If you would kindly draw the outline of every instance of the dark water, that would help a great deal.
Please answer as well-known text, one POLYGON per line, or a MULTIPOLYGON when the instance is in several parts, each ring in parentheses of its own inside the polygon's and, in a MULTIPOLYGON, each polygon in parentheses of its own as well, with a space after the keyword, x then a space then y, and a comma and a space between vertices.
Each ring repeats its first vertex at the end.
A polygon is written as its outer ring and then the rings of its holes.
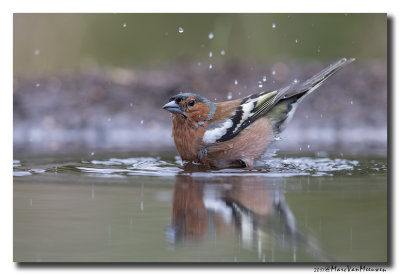
POLYGON ((14 156, 14 261, 62 261, 205 262, 317 262, 321 261, 358 262, 387 262, 387 174, 386 159, 377 157, 350 158, 319 154, 315 156, 298 155, 290 156, 278 155, 258 164, 257 169, 206 171, 193 169, 187 172, 181 168, 179 159, 172 154, 154 155, 132 154, 49 156, 14 156))

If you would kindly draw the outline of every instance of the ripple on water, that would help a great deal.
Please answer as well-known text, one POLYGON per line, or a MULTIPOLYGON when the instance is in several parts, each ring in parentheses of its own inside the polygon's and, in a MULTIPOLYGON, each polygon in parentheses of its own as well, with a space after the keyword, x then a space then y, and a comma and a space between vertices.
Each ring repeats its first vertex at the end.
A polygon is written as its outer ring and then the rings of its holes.
POLYGON ((114 158, 109 158, 93 160, 83 160, 76 162, 71 166, 71 163, 63 165, 45 164, 46 168, 34 166, 35 168, 29 167, 24 161, 16 160, 13 161, 14 171, 14 177, 27 176, 33 176, 37 174, 54 173, 54 170, 59 174, 71 172, 80 173, 93 177, 114 178, 119 178, 131 176, 146 176, 173 177, 179 173, 188 174, 197 177, 230 176, 248 176, 253 175, 267 177, 315 176, 330 176, 340 174, 352 174, 370 172, 374 173, 379 172, 386 172, 386 165, 378 162, 372 161, 360 164, 359 160, 350 160, 342 158, 316 157, 300 157, 284 158, 274 156, 262 161, 256 161, 254 169, 232 169, 210 170, 199 169, 191 170, 184 170, 181 164, 181 159, 177 157, 167 160, 156 157, 114 158))
POLYGON ((21 161, 19 160, 13 160, 13 170, 14 168, 13 175, 14 177, 29 176, 35 174, 40 174, 45 172, 45 170, 43 169, 39 169, 35 168, 29 169, 22 167, 21 161))
POLYGON ((95 167, 84 167, 80 166, 76 167, 78 169, 84 172, 88 173, 92 175, 104 177, 119 177, 139 175, 146 176, 162 176, 166 177, 171 176, 175 176, 181 169, 176 166, 176 164, 165 161, 159 158, 147 157, 138 157, 136 158, 128 158, 124 159, 116 158, 112 158, 105 160, 92 160, 91 164, 95 165, 95 167))

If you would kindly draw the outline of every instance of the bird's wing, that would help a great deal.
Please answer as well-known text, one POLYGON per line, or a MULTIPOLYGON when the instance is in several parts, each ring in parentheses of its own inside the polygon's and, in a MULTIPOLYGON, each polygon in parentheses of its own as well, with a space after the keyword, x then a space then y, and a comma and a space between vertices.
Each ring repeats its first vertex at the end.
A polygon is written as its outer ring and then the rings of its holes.
POLYGON ((217 119, 211 120, 207 128, 203 137, 203 142, 207 143, 222 142, 229 140, 233 138, 259 118, 264 115, 279 102, 292 98, 290 104, 297 102, 306 95, 310 93, 320 86, 322 82, 342 68, 346 65, 354 61, 353 57, 349 59, 343 58, 339 60, 304 82, 290 85, 276 91, 263 92, 245 97, 235 108, 234 112, 224 112, 225 115, 217 117, 217 119))
POLYGON ((207 128, 203 137, 203 142, 208 143, 221 142, 226 141, 234 137, 244 129, 260 117, 266 114, 274 104, 278 91, 271 91, 252 95, 245 97, 230 115, 222 117, 218 120, 211 121, 207 128))

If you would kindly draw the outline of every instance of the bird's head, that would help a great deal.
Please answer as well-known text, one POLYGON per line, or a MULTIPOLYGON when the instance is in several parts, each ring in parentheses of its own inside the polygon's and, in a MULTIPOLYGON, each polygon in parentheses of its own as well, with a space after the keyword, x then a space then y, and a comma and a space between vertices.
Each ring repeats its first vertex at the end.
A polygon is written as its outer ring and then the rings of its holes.
POLYGON ((201 121, 210 120, 214 117, 216 110, 216 105, 209 100, 203 97, 193 93, 180 93, 180 94, 170 97, 169 102, 163 106, 163 110, 164 109, 170 112, 174 115, 186 119, 190 119, 194 121, 201 121))

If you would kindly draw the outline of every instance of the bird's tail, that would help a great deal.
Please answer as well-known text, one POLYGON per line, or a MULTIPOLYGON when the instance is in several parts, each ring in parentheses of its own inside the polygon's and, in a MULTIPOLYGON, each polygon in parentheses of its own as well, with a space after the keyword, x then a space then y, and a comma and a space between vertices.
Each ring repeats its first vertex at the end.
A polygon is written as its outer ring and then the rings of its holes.
POLYGON ((277 95, 275 99, 274 107, 270 109, 267 115, 273 122, 275 130, 278 133, 284 129, 287 124, 293 116, 298 105, 305 96, 311 93, 316 89, 328 78, 348 64, 354 61, 354 58, 347 59, 343 58, 338 61, 332 64, 304 82, 298 83, 294 83, 290 85, 279 90, 277 95))

